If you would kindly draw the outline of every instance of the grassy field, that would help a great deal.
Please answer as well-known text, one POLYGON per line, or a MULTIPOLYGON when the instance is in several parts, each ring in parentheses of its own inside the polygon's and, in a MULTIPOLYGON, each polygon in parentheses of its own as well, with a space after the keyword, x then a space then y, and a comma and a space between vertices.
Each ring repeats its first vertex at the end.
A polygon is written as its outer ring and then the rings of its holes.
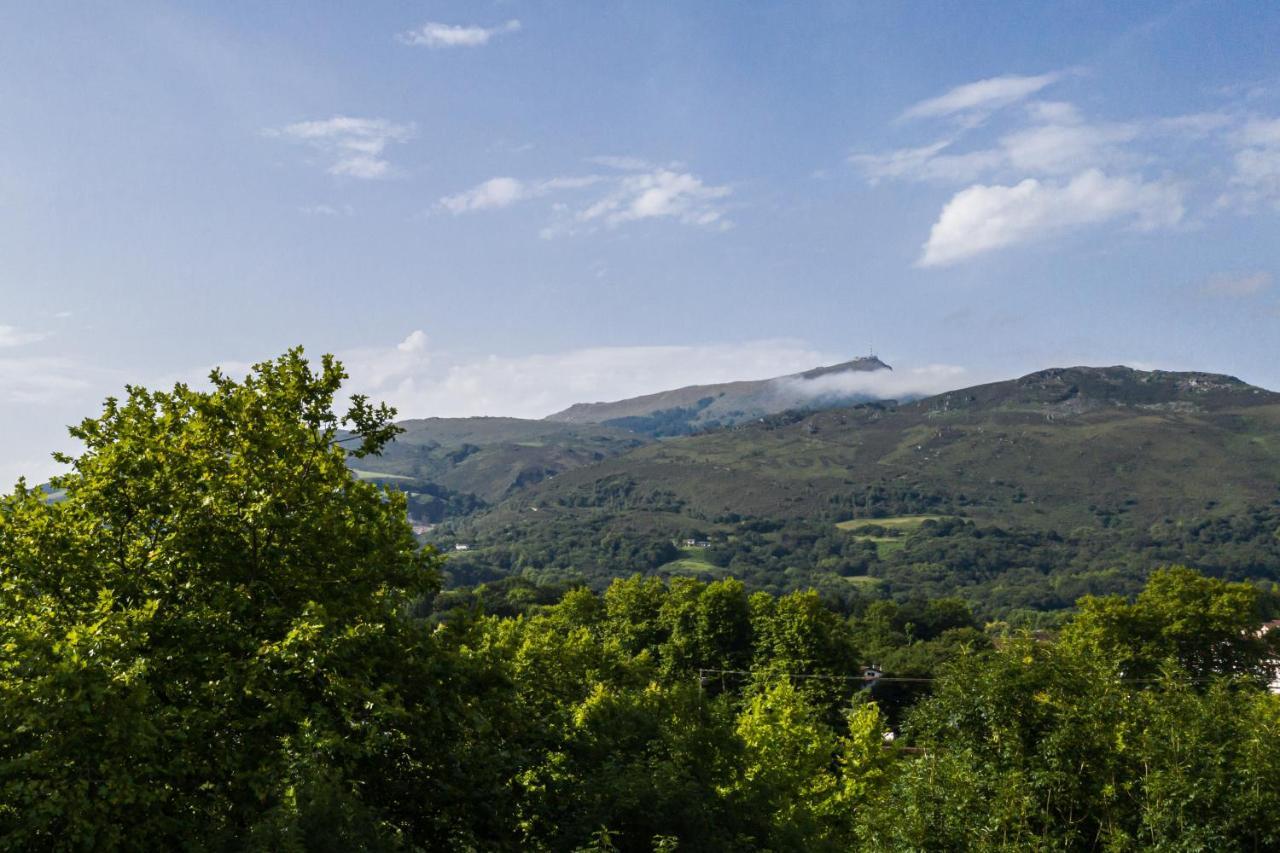
POLYGON ((912 515, 875 519, 854 519, 837 523, 837 528, 850 532, 855 532, 866 527, 880 527, 901 532, 908 532, 917 528, 926 521, 933 520, 940 520, 947 516, 935 515, 912 515))
POLYGON ((909 515, 876 519, 855 519, 837 523, 836 527, 854 535, 854 539, 875 543, 878 558, 884 559, 904 547, 902 536, 919 528, 925 521, 942 519, 947 516, 935 515, 909 515), (863 534, 859 536, 859 531, 878 528, 891 531, 889 536, 863 534))
POLYGON ((843 580, 853 586, 865 591, 869 591, 873 589, 881 583, 880 579, 864 575, 842 577, 843 580))
POLYGON ((707 574, 719 575, 726 571, 712 564, 699 560, 682 558, 662 565, 657 570, 661 572, 702 575, 707 574))
POLYGON ((673 573, 704 574, 722 574, 725 570, 706 561, 703 557, 705 549, 685 547, 680 549, 682 557, 660 566, 658 570, 673 573))

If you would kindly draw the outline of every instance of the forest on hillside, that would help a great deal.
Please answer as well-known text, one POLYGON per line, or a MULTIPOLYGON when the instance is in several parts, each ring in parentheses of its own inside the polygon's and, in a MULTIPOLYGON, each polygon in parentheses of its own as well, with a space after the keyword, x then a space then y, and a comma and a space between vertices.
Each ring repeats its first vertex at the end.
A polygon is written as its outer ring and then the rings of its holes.
MULTIPOLYGON (((554 590, 580 584, 602 589, 613 579, 640 572, 669 577, 691 577, 708 582, 727 577, 742 579, 750 588, 779 594, 812 588, 842 610, 853 610, 880 599, 900 602, 958 595, 982 618, 1032 628, 1055 627, 1068 617, 1078 599, 1084 595, 1137 594, 1151 570, 1170 564, 1186 564, 1209 576, 1253 583, 1266 592, 1280 581, 1280 503, 1224 515, 1160 522, 1145 526, 1117 523, 1065 531, 981 522, 959 516, 909 516, 864 519, 839 526, 831 520, 736 519, 727 524, 703 525, 687 521, 665 529, 644 520, 644 511, 615 508, 538 524, 510 525, 480 532, 463 527, 441 526, 430 535, 448 554, 445 579, 450 587, 503 584, 515 579, 554 590), (453 552, 452 542, 467 542, 466 552, 453 552)), ((920 511, 911 504, 897 512, 920 511)))
MULTIPOLYGON (((297 349, 235 381, 215 372, 211 391, 134 389, 73 429, 85 450, 54 483, 63 500, 22 484, 0 501, 0 846, 9 849, 724 851, 737 850, 1265 850, 1280 846, 1280 695, 1272 693, 1280 633, 1261 630, 1278 605, 1272 586, 1215 578, 1176 564, 1146 572, 1140 594, 1085 596, 1053 632, 1030 633, 984 622, 963 599, 931 596, 838 601, 813 590, 752 591, 739 579, 626 577, 599 589, 516 580, 441 593, 445 559, 413 538, 404 494, 350 476, 347 457, 375 454, 394 436, 393 412, 356 396, 344 418, 333 410, 345 373, 330 357, 312 366, 297 349)), ((976 560, 989 545, 969 532, 976 560)))

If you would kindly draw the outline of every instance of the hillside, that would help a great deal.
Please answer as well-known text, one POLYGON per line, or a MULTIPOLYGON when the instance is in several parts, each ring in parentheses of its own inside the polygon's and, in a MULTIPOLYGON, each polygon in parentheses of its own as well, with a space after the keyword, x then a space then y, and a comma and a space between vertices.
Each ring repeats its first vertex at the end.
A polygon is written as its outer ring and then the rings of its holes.
POLYGON ((731 425, 784 411, 822 408, 873 399, 873 395, 841 384, 841 377, 855 378, 857 374, 893 369, 878 358, 871 356, 785 376, 707 385, 697 385, 611 402, 580 403, 547 417, 549 421, 579 424, 593 423, 610 425, 653 436, 682 435, 701 429, 731 425))
POLYGON ((923 493, 968 515, 1017 516, 1029 521, 1044 515, 1086 523, 1097 514, 1089 506, 1118 507, 1150 518, 1189 511, 1209 500, 1230 504, 1273 498, 1280 473, 1280 396, 1228 377, 1196 373, 1147 372, 1117 367, 1046 370, 1018 379, 956 391, 902 405, 872 404, 802 414, 790 413, 748 425, 651 446, 560 479, 526 500, 546 503, 570 499, 610 479, 631 478, 648 491, 670 492, 694 514, 708 518, 729 514, 793 517, 827 513, 869 490, 923 493))
MULTIPOLYGON (((543 541, 549 536, 581 544, 573 565, 611 571, 622 562, 593 557, 588 543, 615 537, 636 542, 681 537, 691 531, 720 542, 742 541, 743 526, 807 529, 816 537, 842 520, 919 515, 958 517, 983 527, 1028 530, 1060 537, 1122 534, 1131 545, 1148 535, 1275 505, 1280 481, 1280 395, 1220 375, 1084 367, 1049 370, 900 405, 874 403, 810 413, 788 413, 743 426, 646 446, 538 485, 460 528, 456 534, 480 542, 543 541)), ((794 536, 790 544, 776 538, 775 555, 752 566, 798 564, 800 551, 794 536)))
POLYGON ((404 431, 381 455, 352 461, 356 472, 365 478, 385 481, 411 493, 413 516, 429 522, 467 513, 503 499, 528 485, 642 446, 644 438, 619 429, 594 425, 580 426, 514 418, 478 417, 474 418, 435 418, 401 421, 404 431))

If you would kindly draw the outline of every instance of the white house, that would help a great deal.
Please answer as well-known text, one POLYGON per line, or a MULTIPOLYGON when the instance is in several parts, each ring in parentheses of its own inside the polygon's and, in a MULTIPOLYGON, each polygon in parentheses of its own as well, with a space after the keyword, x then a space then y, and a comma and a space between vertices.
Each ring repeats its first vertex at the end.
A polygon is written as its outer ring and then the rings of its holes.
MULTIPOLYGON (((1274 631, 1280 631, 1280 618, 1264 623, 1259 630, 1259 636, 1265 636, 1274 631)), ((1270 686, 1271 692, 1280 694, 1280 660, 1275 661, 1276 668, 1273 680, 1270 686)))

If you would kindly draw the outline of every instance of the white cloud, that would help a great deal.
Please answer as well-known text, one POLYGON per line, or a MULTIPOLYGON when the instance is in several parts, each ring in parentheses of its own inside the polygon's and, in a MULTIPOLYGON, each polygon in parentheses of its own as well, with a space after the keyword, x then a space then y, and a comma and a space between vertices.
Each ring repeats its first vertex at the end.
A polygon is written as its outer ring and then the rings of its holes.
POLYGON ((903 119, 942 117, 964 112, 993 110, 1021 101, 1053 83, 1061 77, 1059 72, 1034 76, 1018 76, 1012 75, 990 78, 958 86, 940 96, 920 102, 907 109, 902 115, 903 119))
POLYGON ((0 357, 0 402, 27 404, 77 403, 94 402, 100 396, 120 389, 126 381, 121 372, 59 356, 0 357))
POLYGON ((423 330, 415 330, 391 348, 364 348, 349 351, 341 355, 351 379, 350 383, 353 389, 362 393, 388 393, 393 397, 411 391, 416 377, 424 376, 433 364, 432 354, 428 349, 428 337, 423 330))
POLYGON ((600 183, 606 179, 596 175, 560 177, 542 180, 526 181, 510 177, 497 177, 487 180, 472 188, 453 195, 442 197, 438 203, 440 207, 456 215, 466 213, 504 208, 526 200, 542 197, 555 193, 582 189, 600 183))
POLYGON ((1211 277, 1199 288, 1204 295, 1240 298, 1254 296, 1269 288, 1272 282, 1272 277, 1270 273, 1263 271, 1240 274, 1222 274, 1211 277))
POLYGON ((397 406, 401 417, 500 415, 539 418, 578 402, 619 399, 690 385, 781 375, 840 360, 838 355, 823 353, 795 340, 768 340, 689 346, 645 346, 597 347, 522 356, 491 356, 459 360, 446 353, 428 353, 425 338, 416 333, 395 346, 339 353, 351 376, 351 389, 397 406), (422 348, 404 353, 404 343, 421 340, 422 348))
POLYGON ((1009 167, 1020 172, 1038 174, 1065 174, 1084 168, 1097 168, 1121 162, 1127 159, 1117 146, 1134 140, 1139 134, 1138 126, 1131 124, 1089 124, 1073 121, 1068 123, 1057 122, 1026 128, 1002 137, 1000 144, 1009 167))
POLYGON ((1235 147, 1234 160, 1234 171, 1231 182, 1237 193, 1228 197, 1227 202, 1247 209, 1259 204, 1272 204, 1280 209, 1280 119, 1252 119, 1234 135, 1232 141, 1235 147))
MULTIPOLYGON (((707 185, 701 178, 691 173, 663 167, 648 167, 647 171, 630 171, 621 175, 597 175, 567 176, 530 181, 509 177, 495 177, 467 190, 441 198, 437 205, 455 215, 504 208, 532 199, 556 195, 565 195, 593 187, 604 187, 604 193, 586 201, 557 201, 552 208, 559 218, 541 230, 542 236, 552 237, 592 230, 600 226, 612 228, 637 220, 666 218, 687 225, 723 230, 730 227, 721 201, 732 193, 729 186, 707 185)), ((609 158, 618 169, 629 169, 642 162, 631 158, 609 158)))
POLYGON ((1031 104, 1027 111, 1033 123, 1002 135, 994 146, 961 153, 950 153, 957 144, 956 138, 947 138, 927 145, 899 149, 881 154, 853 154, 848 159, 873 185, 885 180, 904 180, 949 183, 968 182, 993 173, 1005 172, 1026 175, 1062 175, 1085 169, 1129 165, 1141 159, 1127 152, 1123 146, 1137 138, 1143 130, 1138 123, 1089 123, 1084 121, 1072 105, 1056 102, 1031 104))
MULTIPOLYGON (((775 339, 703 345, 595 347, 520 356, 491 356, 458 360, 443 352, 428 353, 425 334, 419 331, 397 345, 338 353, 351 376, 349 389, 392 404, 402 418, 421 417, 507 416, 540 418, 576 403, 623 399, 691 385, 782 376, 845 360, 848 355, 818 351, 799 340, 775 339), (410 341, 412 353, 404 352, 410 341)), ((974 383, 967 370, 951 365, 929 365, 874 373, 824 376, 787 389, 799 396, 819 397, 840 394, 857 394, 896 399, 932 394, 974 383)))
POLYGON ((11 418, 6 425, 4 453, 0 455, 0 493, 6 493, 19 476, 26 476, 31 484, 44 482, 61 468, 52 460, 50 453, 55 450, 73 452, 78 444, 68 436, 65 427, 97 411, 102 400, 109 394, 121 395, 125 382, 139 378, 92 363, 62 356, 0 357, 0 411, 22 411, 22 418, 11 418))
POLYGON ((425 351, 428 343, 428 338, 426 334, 423 330, 416 330, 411 333, 402 341, 396 347, 397 351, 405 353, 415 353, 425 351))
POLYGON ((1280 147, 1280 119, 1253 119, 1242 128, 1238 135, 1238 139, 1244 146, 1274 148, 1280 147))
POLYGON ((318 151, 328 163, 326 168, 329 174, 366 179, 387 177, 393 173, 392 165, 383 155, 388 144, 408 142, 415 135, 415 126, 410 123, 396 123, 382 118, 360 118, 344 116, 335 116, 329 119, 300 122, 264 131, 265 135, 308 145, 318 151))
POLYGON ((859 395, 882 399, 902 399, 925 397, 972 385, 977 382, 965 368, 956 365, 933 364, 920 367, 900 367, 890 371, 850 372, 827 374, 811 379, 792 378, 781 381, 787 391, 809 398, 844 397, 859 395))
POLYGON ((1036 101, 1026 104, 1026 113, 1032 120, 1043 123, 1062 124, 1076 124, 1082 121, 1081 115, 1075 105, 1068 102, 1052 101, 1036 101))
POLYGON ((477 47, 487 45, 495 36, 517 32, 522 28, 520 21, 512 19, 501 25, 489 28, 473 25, 453 25, 436 22, 428 22, 415 29, 398 35, 397 39, 402 43, 415 46, 424 46, 432 49, 462 47, 477 47))
POLYGON ((471 189, 440 199, 440 205, 454 214, 483 210, 507 207, 527 197, 528 189, 522 181, 511 177, 494 177, 471 189))
POLYGON ((1156 132, 1167 133, 1193 138, 1205 137, 1232 125, 1236 120, 1233 116, 1218 112, 1203 112, 1157 119, 1151 123, 1151 129, 1156 132))
POLYGON ((14 326, 0 324, 0 348, 17 347, 43 340, 47 335, 35 332, 25 331, 14 326))
POLYGON ((941 153, 953 145, 954 140, 947 139, 919 147, 900 149, 883 154, 853 154, 848 158, 849 162, 861 170, 873 186, 884 180, 909 180, 951 183, 968 181, 1002 166, 1006 159, 1003 151, 987 149, 961 154, 945 154, 941 153))
POLYGON ((1050 74, 1035 78, 1003 77, 964 86, 908 109, 904 118, 988 110, 1024 99, 1022 108, 1004 113, 999 131, 978 130, 974 122, 964 123, 941 139, 878 153, 855 153, 847 157, 871 185, 894 180, 969 186, 953 194, 937 217, 917 265, 941 266, 987 251, 1031 241, 1046 233, 1119 219, 1148 230, 1180 223, 1185 213, 1184 196, 1200 204, 1217 195, 1217 207, 1248 209, 1260 203, 1280 205, 1280 120, 1255 118, 1245 124, 1240 115, 1221 111, 1119 121, 1091 121, 1071 102, 1026 99, 1059 76, 1050 74), (1214 144, 1225 144, 1234 158, 1228 185, 1211 186, 1228 170, 1205 165, 1223 154, 1214 144), (978 148, 961 144, 970 139, 982 139, 978 148))
POLYGON ((602 219, 610 228, 626 222, 652 218, 672 218, 684 224, 702 226, 727 227, 722 208, 717 202, 730 194, 732 190, 727 186, 709 186, 692 173, 658 169, 651 172, 625 176, 614 191, 579 212, 576 218, 583 223, 602 219))
POLYGON ((1124 177, 1109 177, 1095 168, 1082 172, 1066 184, 1047 183, 1028 178, 1013 186, 974 185, 956 194, 945 206, 931 230, 918 265, 924 267, 944 266, 996 249, 1036 240, 1050 233, 1117 219, 1131 219, 1140 230, 1171 226, 1180 221, 1184 211, 1179 188, 1168 184, 1124 177))

